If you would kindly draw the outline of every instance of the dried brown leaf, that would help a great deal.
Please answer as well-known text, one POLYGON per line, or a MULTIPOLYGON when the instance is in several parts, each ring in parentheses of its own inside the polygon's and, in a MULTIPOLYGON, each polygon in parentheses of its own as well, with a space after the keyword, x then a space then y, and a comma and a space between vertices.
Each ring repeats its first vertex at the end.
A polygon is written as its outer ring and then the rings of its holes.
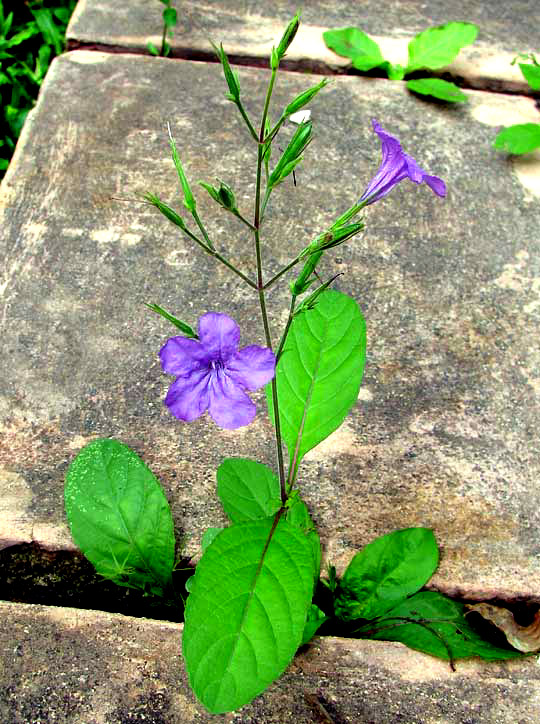
POLYGON ((521 626, 517 624, 511 611, 505 608, 486 603, 466 605, 467 613, 474 612, 478 613, 485 619, 489 621, 501 630, 505 635, 511 646, 520 651, 528 653, 533 652, 540 651, 540 608, 536 613, 533 622, 528 626, 521 626))

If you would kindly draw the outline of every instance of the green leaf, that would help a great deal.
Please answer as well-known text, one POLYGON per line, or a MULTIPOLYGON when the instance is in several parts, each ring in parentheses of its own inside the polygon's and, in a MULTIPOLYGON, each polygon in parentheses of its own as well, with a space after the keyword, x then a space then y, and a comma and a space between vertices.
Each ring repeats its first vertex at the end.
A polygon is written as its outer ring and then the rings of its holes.
MULTIPOLYGON (((359 307, 353 299, 335 290, 327 290, 320 296, 316 306, 293 319, 277 368, 276 377, 280 408, 281 431, 289 451, 291 462, 296 470, 303 456, 340 426, 348 412, 356 402, 364 368, 366 349, 366 328, 359 307)), ((267 398, 271 419, 273 415, 271 387, 266 385, 267 398)))
POLYGON ((163 20, 166 27, 170 28, 175 26, 177 22, 177 11, 171 7, 167 7, 163 12, 163 20))
POLYGON ((320 576, 321 556, 322 558, 320 539, 307 507, 303 500, 299 496, 298 491, 293 491, 293 500, 289 499, 290 505, 287 511, 286 520, 290 523, 304 532, 312 548, 314 577, 316 582, 320 576))
POLYGON ((438 565, 438 549, 433 532, 426 528, 410 528, 393 532, 375 539, 356 554, 347 568, 340 582, 335 602, 335 614, 345 620, 359 618, 372 619, 384 614, 406 598, 420 589, 432 576, 438 565))
POLYGON ((198 339, 198 336, 191 326, 180 320, 168 312, 160 306, 156 304, 151 304, 145 303, 145 306, 166 319, 179 329, 180 329, 185 336, 191 338, 198 339))
POLYGON ((498 133, 493 142, 493 147, 511 154, 521 154, 533 151, 540 146, 540 124, 527 123, 525 124, 517 124, 506 128, 498 133))
POLYGON ((449 599, 437 592, 422 591, 409 598, 394 608, 383 618, 363 627, 358 633, 367 638, 381 640, 398 641, 412 648, 447 660, 474 656, 478 656, 486 660, 497 660, 518 658, 524 656, 521 652, 496 646, 483 639, 470 625, 464 614, 464 605, 449 599), (413 619, 413 622, 407 622, 402 619, 413 619))
POLYGON ((223 713, 241 708, 259 694, 286 669, 301 642, 313 592, 312 557, 310 545, 302 532, 281 518, 275 526, 275 517, 235 524, 220 533, 204 554, 197 566, 190 594, 187 600, 183 636, 183 652, 192 690, 211 713, 223 713))
POLYGON ((359 28, 353 27, 348 27, 340 29, 327 31, 323 32, 323 38, 327 46, 337 54, 352 59, 354 67, 360 70, 367 71, 382 64, 384 60, 378 44, 359 28))
POLYGON ((66 512, 74 541, 95 567, 98 573, 121 584, 142 588, 149 586, 163 590, 169 585, 174 562, 174 538, 172 517, 164 492, 154 475, 132 449, 116 440, 100 439, 87 444, 78 454, 69 467, 66 480, 65 497, 66 512))
POLYGON ((221 527, 209 527, 204 533, 201 540, 201 548, 203 553, 211 544, 219 534, 225 529, 221 527))
POLYGON ((312 604, 309 610, 302 638, 302 645, 307 644, 313 637, 324 622, 329 619, 329 616, 325 615, 323 611, 314 604, 312 604))
POLYGON ((524 77, 531 88, 536 91, 540 90, 540 66, 524 63, 520 63, 519 66, 521 70, 524 77))
POLYGON ((408 63, 406 70, 407 73, 423 68, 435 69, 450 64, 459 53, 461 48, 474 42, 476 38, 478 30, 475 24, 459 22, 450 22, 450 23, 425 30, 413 38, 408 47, 409 52, 408 63))
POLYGON ((242 458, 228 458, 222 462, 217 471, 217 492, 225 511, 232 523, 237 523, 265 518, 277 512, 281 504, 280 499, 280 487, 278 478, 269 468, 258 462, 242 458))
POLYGON ((56 55, 60 55, 62 52, 64 43, 63 36, 58 27, 54 22, 52 14, 50 10, 46 8, 30 7, 30 11, 34 17, 41 33, 46 43, 54 46, 56 55))
POLYGON ((147 41, 147 48, 150 53, 154 56, 159 56, 160 52, 158 48, 153 43, 149 41, 148 43, 147 41))
POLYGON ((431 96, 443 100, 451 102, 465 102, 468 100, 466 95, 453 83, 437 78, 422 78, 422 79, 407 80, 407 87, 410 91, 424 95, 431 96))

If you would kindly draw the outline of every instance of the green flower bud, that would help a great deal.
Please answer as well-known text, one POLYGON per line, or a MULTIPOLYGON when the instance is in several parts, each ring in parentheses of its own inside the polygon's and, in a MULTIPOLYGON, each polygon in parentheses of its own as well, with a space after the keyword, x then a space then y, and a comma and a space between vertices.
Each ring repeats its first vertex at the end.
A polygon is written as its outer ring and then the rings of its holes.
POLYGON ((295 296, 297 296, 305 292, 315 280, 311 276, 324 252, 320 251, 311 255, 306 262, 299 276, 290 286, 291 293, 295 296))
POLYGON ((144 200, 156 207, 166 218, 179 227, 184 230, 187 228, 183 220, 174 210, 164 203, 155 195, 150 193, 147 193, 143 195, 144 200))
POLYGON ((305 91, 296 97, 284 110, 283 115, 289 116, 302 108, 311 101, 314 96, 326 85, 328 84, 328 80, 325 78, 317 85, 305 91))
POLYGON ((289 24, 284 33, 280 41, 277 49, 278 63, 284 56, 287 50, 291 44, 298 30, 300 21, 300 13, 298 12, 289 24))
POLYGON ((363 222, 358 222, 349 225, 330 230, 319 236, 301 253, 302 257, 335 247, 343 243, 366 227, 363 222))
POLYGON ((270 61, 270 66, 273 71, 277 70, 279 66, 279 61, 280 59, 277 50, 273 47, 271 52, 270 61))
POLYGON ((237 205, 235 196, 231 188, 224 182, 220 181, 220 187, 218 191, 218 194, 220 201, 224 208, 231 211, 237 211, 237 205))
POLYGON ((300 125, 297 129, 284 152, 270 176, 268 182, 269 187, 275 186, 286 178, 301 160, 301 155, 312 139, 312 123, 309 121, 300 125))

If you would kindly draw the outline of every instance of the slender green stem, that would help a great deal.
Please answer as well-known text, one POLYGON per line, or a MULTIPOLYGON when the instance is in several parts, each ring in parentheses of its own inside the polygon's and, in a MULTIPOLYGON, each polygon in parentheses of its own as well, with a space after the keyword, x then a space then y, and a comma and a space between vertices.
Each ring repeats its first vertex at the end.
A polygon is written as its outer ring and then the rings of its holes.
POLYGON ((264 139, 265 146, 267 145, 274 139, 282 125, 286 119, 286 116, 281 116, 281 117, 274 127, 268 134, 264 139))
POLYGON ((294 314, 294 310, 297 297, 296 295, 292 295, 289 316, 276 354, 276 367, 278 363, 281 356, 286 339, 288 333, 291 325, 294 314))
POLYGON ((263 289, 266 290, 272 286, 280 277, 292 268, 301 261, 301 257, 297 256, 288 264, 277 273, 277 274, 264 284, 263 289))
POLYGON ((164 21, 161 46, 160 56, 165 57, 165 47, 166 41, 167 27, 168 27, 164 21))
POLYGON ((334 229, 342 225, 349 220, 354 216, 366 205, 365 202, 356 202, 343 214, 332 224, 331 229, 334 229))
POLYGON ((254 232, 256 229, 254 225, 250 222, 237 210, 232 212, 236 217, 246 225, 254 232))
POLYGON ((205 240, 207 245, 214 252, 215 248, 207 233, 205 228, 197 213, 196 208, 194 208, 191 213, 199 228, 205 240))
POLYGON ((267 187, 266 188, 261 210, 261 217, 260 219, 262 224, 266 208, 270 195, 272 189, 267 187))
POLYGON ((255 141, 258 142, 259 140, 256 132, 247 114, 241 101, 239 99, 236 104, 240 113, 246 124, 250 133, 255 141))
MULTIPOLYGON (((271 349, 272 345, 267 313, 262 270, 262 260, 259 229, 261 221, 261 181, 264 151, 263 139, 266 119, 276 74, 276 70, 273 70, 266 97, 261 123, 259 141, 257 164, 254 223, 255 229, 254 233, 257 267, 257 284, 261 313, 267 346, 271 349)), ((279 404, 275 375, 271 383, 275 430, 275 434, 281 497, 282 505, 285 505, 288 496, 286 491, 285 474, 280 423, 279 404)))
POLYGON ((186 228, 183 229, 185 234, 198 244, 206 253, 215 258, 236 274, 251 287, 254 289, 258 289, 258 285, 237 268, 222 255, 213 248, 208 247, 205 243, 194 234, 186 228))
POLYGON ((270 101, 275 81, 277 70, 277 68, 272 70, 272 73, 268 88, 261 122, 259 140, 261 144, 264 142, 264 134, 265 130, 266 120, 268 113, 270 101))

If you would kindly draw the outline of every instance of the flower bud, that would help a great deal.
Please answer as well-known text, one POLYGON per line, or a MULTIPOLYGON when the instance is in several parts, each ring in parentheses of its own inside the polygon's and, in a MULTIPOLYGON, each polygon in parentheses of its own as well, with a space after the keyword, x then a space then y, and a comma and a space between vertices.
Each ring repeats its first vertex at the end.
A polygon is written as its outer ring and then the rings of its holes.
POLYGON ((298 30, 300 21, 300 14, 297 13, 287 27, 280 41, 277 49, 278 63, 284 56, 287 50, 291 44, 298 30))
POLYGON ((277 70, 279 66, 279 60, 280 60, 276 49, 273 47, 271 52, 270 61, 270 66, 273 71, 277 70))
POLYGON ((184 230, 187 228, 183 220, 174 210, 164 203, 155 195, 150 193, 147 193, 143 195, 144 200, 156 207, 166 218, 179 227, 184 230))
POLYGON ((311 100, 324 86, 328 84, 328 80, 325 78, 317 85, 305 91, 296 97, 284 110, 283 115, 289 116, 302 108, 311 101, 311 100))
POLYGON ((310 255, 297 279, 290 286, 291 293, 295 296, 297 296, 305 292, 314 281, 314 279, 310 278, 324 252, 320 251, 310 255))
POLYGON ((283 154, 271 174, 268 180, 268 187, 272 187, 277 185, 283 181, 292 171, 298 163, 302 160, 301 155, 312 139, 312 124, 309 120, 309 122, 301 124, 295 132, 283 154))
POLYGON ((343 243, 363 229, 365 225, 362 221, 348 225, 329 230, 317 237, 300 255, 302 257, 335 247, 343 243))

